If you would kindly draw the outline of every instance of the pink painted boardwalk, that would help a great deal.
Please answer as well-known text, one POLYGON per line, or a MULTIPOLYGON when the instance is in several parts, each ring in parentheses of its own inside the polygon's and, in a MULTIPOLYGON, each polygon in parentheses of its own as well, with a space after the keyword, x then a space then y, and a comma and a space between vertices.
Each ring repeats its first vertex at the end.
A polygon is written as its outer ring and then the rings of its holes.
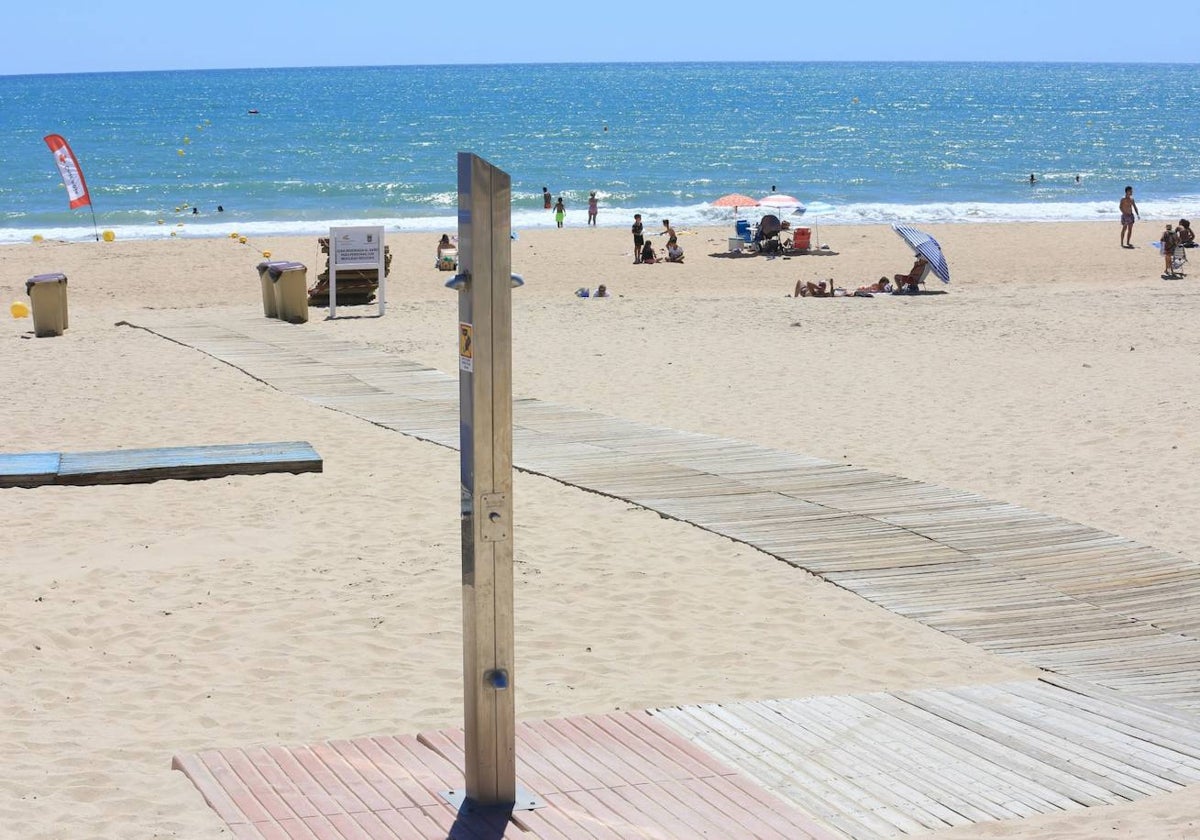
POLYGON ((175 757, 173 766, 185 773, 240 840, 426 840, 430 838, 587 840, 776 838, 780 840, 834 840, 832 836, 793 805, 773 795, 729 765, 688 742, 644 711, 521 723, 517 728, 518 782, 546 802, 546 808, 509 813, 457 810, 444 801, 440 792, 462 787, 462 731, 441 731, 414 736, 360 738, 307 746, 212 750, 175 757))

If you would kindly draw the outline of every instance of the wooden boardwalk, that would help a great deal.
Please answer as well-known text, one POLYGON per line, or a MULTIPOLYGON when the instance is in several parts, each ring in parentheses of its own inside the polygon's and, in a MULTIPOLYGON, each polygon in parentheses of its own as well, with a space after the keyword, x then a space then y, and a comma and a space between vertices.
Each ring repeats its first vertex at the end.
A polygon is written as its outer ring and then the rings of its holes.
MULTIPOLYGON (((832 582, 883 607, 988 650, 1053 672, 1200 712, 1200 564, 1090 527, 969 493, 729 439, 668 429, 531 399, 514 402, 514 465, 519 469, 628 501, 745 543, 832 582)), ((247 319, 231 325, 197 323, 156 312, 138 326, 213 356, 282 391, 417 438, 453 448, 458 446, 458 379, 391 354, 266 319, 247 319)))
POLYGON ((440 731, 411 736, 379 736, 301 746, 222 749, 175 756, 174 767, 185 773, 240 840, 464 838, 580 838, 584 840, 744 838, 884 840, 957 826, 1124 803, 1200 781, 1200 721, 1191 715, 1075 681, 1057 679, 963 688, 693 706, 519 723, 517 729, 518 780, 545 807, 528 811, 455 809, 444 795, 462 784, 463 732, 440 731))
POLYGON ((85 485, 146 483, 169 479, 196 480, 238 475, 252 475, 278 472, 301 473, 323 471, 323 461, 308 442, 261 443, 113 450, 88 452, 0 454, 0 487, 18 487, 29 488, 47 485, 85 485))
POLYGON ((682 734, 849 837, 864 840, 924 834, 956 826, 1124 803, 1200 782, 1200 722, 1194 716, 1072 680, 1053 680, 962 688, 697 706, 654 711, 682 734))
MULTIPOLYGON (((514 465, 519 469, 628 501, 755 547, 893 611, 991 651, 1053 672, 1044 683, 655 711, 654 716, 844 834, 859 840, 923 833, 959 823, 1014 817, 1135 798, 1200 781, 1200 565, 1122 537, 974 494, 715 436, 677 431, 531 399, 514 402, 514 465)), ((154 312, 138 326, 222 360, 274 388, 389 429, 452 448, 458 447, 458 379, 396 356, 262 318, 216 326, 154 312)), ((706 835, 687 827, 647 834, 655 837, 758 836, 744 833, 706 835)), ((590 830, 561 836, 604 837, 608 814, 590 830)))
POLYGON ((521 723, 517 728, 518 780, 545 802, 545 807, 523 811, 453 808, 442 794, 462 785, 463 749, 462 731, 439 731, 413 736, 363 738, 306 746, 214 750, 176 757, 173 766, 186 774, 240 840, 394 840, 527 838, 531 840, 661 840, 708 837, 717 840, 835 840, 836 835, 822 828, 798 808, 769 793, 734 768, 696 746, 645 712, 521 723))

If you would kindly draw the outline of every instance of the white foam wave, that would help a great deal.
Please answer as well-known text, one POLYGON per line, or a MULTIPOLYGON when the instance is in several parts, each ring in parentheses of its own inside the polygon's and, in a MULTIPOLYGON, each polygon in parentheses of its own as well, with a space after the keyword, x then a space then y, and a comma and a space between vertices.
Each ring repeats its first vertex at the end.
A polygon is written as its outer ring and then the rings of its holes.
MULTIPOLYGON (((798 214, 785 210, 772 212, 798 225, 866 225, 903 221, 916 224, 1026 222, 1115 221, 1119 218, 1115 200, 1099 202, 898 204, 874 203, 835 205, 823 212, 798 214)), ((122 240, 149 240, 176 237, 193 238, 226 237, 235 232, 247 237, 324 235, 330 227, 376 225, 395 232, 454 232, 457 228, 457 215, 451 211, 415 216, 364 218, 339 218, 319 220, 195 221, 155 224, 102 225, 122 240)), ((599 226, 628 228, 635 212, 641 213, 647 232, 657 232, 663 219, 670 219, 675 228, 728 225, 733 221, 733 211, 704 204, 633 207, 607 206, 602 201, 598 218, 599 226)), ((57 241, 90 241, 96 237, 91 226, 51 227, 0 227, 0 244, 28 243, 34 235, 57 241)), ((1200 194, 1175 199, 1139 202, 1142 218, 1168 220, 1200 217, 1200 194)), ((553 213, 539 208, 514 210, 511 223, 515 231, 555 227, 553 213)), ((567 225, 575 229, 584 225, 587 213, 582 201, 568 210, 567 225)), ((758 219, 765 211, 753 207, 739 209, 740 218, 758 219)))

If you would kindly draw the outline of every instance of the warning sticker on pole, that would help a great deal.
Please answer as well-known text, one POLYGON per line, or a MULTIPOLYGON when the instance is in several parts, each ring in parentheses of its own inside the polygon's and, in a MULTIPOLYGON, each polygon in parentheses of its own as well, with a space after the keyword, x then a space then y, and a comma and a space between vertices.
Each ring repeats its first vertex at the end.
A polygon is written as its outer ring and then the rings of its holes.
POLYGON ((460 323, 459 328, 459 367, 461 371, 469 372, 473 372, 473 325, 469 323, 460 323))

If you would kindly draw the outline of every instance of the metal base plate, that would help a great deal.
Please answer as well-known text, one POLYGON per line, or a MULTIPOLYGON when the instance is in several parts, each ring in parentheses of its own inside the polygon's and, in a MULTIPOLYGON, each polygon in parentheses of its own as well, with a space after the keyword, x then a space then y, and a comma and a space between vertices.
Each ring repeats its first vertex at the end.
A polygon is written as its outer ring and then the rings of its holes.
POLYGON ((445 800, 459 811, 489 810, 495 808, 503 808, 513 811, 529 811, 546 807, 548 803, 518 784, 516 790, 516 801, 510 805, 505 804, 491 805, 482 805, 467 797, 465 789, 441 790, 440 794, 445 800))

